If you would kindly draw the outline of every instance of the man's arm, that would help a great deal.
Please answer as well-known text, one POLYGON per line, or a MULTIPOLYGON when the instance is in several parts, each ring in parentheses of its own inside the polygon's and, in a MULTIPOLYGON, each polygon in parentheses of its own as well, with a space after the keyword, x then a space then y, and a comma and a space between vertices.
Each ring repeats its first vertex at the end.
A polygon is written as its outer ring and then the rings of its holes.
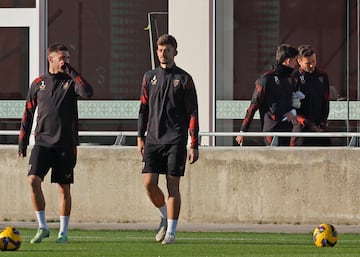
POLYGON ((29 90, 26 101, 25 106, 24 112, 21 120, 20 129, 18 140, 18 145, 19 147, 18 152, 18 156, 21 157, 26 157, 27 146, 29 145, 29 138, 30 138, 34 115, 37 105, 37 100, 35 90, 35 86, 43 80, 40 76, 39 78, 35 79, 32 84, 29 90))
POLYGON ((190 76, 185 87, 186 92, 185 97, 185 105, 186 111, 189 117, 189 133, 191 141, 190 144, 190 148, 188 156, 188 160, 190 164, 194 163, 198 160, 199 156, 198 148, 199 140, 199 130, 198 109, 197 92, 193 81, 191 77, 190 76))
POLYGON ((88 98, 93 96, 94 93, 93 88, 86 79, 83 78, 69 63, 65 63, 65 72, 74 80, 75 84, 75 91, 79 96, 88 98))
POLYGON ((146 77, 146 75, 144 75, 142 82, 139 111, 138 116, 138 137, 143 138, 145 137, 145 133, 147 128, 148 119, 149 111, 149 94, 147 86, 146 77))
POLYGON ((251 123, 256 112, 259 108, 264 98, 264 92, 263 88, 264 88, 261 84, 259 80, 256 80, 255 84, 255 88, 252 95, 251 102, 248 109, 247 110, 245 117, 242 123, 241 130, 242 131, 248 131, 251 123))
POLYGON ((144 138, 142 137, 137 137, 137 147, 138 151, 142 157, 144 153, 144 147, 145 143, 144 142, 144 138))
POLYGON ((198 140, 199 130, 198 109, 197 93, 196 90, 195 86, 191 77, 190 76, 185 87, 186 92, 185 95, 184 100, 185 98, 185 104, 186 112, 189 118, 189 134, 191 139, 191 143, 190 147, 193 149, 198 149, 199 139, 198 140))
MULTIPOLYGON (((253 92, 250 104, 248 108, 240 130, 242 132, 247 132, 249 129, 252 121, 255 114, 262 102, 264 98, 264 94, 263 87, 259 82, 259 80, 256 80, 255 84, 255 88, 253 92)), ((241 147, 244 141, 244 136, 240 135, 235 138, 235 139, 241 147)))

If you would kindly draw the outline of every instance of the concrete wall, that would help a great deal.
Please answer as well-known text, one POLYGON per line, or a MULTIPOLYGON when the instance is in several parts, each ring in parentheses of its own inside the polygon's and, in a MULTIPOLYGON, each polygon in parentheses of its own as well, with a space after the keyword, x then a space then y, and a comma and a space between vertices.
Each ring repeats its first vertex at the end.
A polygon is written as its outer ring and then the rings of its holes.
MULTIPOLYGON (((200 148, 200 158, 197 163, 187 166, 185 177, 181 180, 182 200, 181 222, 188 223, 309 223, 329 222, 339 224, 360 224, 360 176, 358 160, 360 149, 354 148, 283 148, 258 147, 213 148, 200 148)), ((158 222, 158 214, 147 199, 142 185, 141 168, 141 160, 135 147, 84 147, 79 147, 78 164, 76 168, 75 183, 72 188, 73 200, 72 221, 84 222, 158 222)), ((0 170, 1 174, 0 187, 1 202, 0 220, 25 221, 34 220, 34 213, 31 205, 26 173, 28 157, 23 160, 17 159, 17 146, 0 146, 0 170)), ((58 220, 57 208, 58 202, 56 187, 50 184, 48 175, 44 183, 44 189, 47 202, 47 219, 58 220)), ((164 180, 162 176, 160 183, 165 190, 164 180)))

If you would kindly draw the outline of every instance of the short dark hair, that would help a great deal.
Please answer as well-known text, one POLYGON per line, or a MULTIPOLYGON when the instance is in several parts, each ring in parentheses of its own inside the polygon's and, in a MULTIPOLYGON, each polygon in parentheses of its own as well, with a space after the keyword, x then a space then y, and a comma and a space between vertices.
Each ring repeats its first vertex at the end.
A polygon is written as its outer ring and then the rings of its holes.
POLYGON ((308 57, 312 55, 316 52, 314 48, 310 45, 301 45, 298 47, 299 55, 302 57, 308 57))
POLYGON ((170 45, 174 47, 176 50, 177 48, 177 42, 175 38, 171 35, 167 34, 164 34, 160 36, 157 41, 157 45, 170 45))
POLYGON ((277 64, 281 64, 288 58, 295 58, 298 54, 298 50, 294 47, 288 44, 280 44, 277 49, 276 54, 276 62, 277 64))
POLYGON ((48 50, 47 51, 48 55, 53 52, 64 51, 69 51, 66 45, 65 45, 61 43, 54 43, 48 46, 48 50))

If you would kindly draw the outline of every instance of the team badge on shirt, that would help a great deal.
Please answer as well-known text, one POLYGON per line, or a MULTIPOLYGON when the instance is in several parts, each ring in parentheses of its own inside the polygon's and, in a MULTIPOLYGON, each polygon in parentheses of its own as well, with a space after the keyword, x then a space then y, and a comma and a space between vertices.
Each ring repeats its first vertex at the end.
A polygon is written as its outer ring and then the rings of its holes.
POLYGON ((280 81, 278 77, 279 76, 274 76, 274 80, 277 85, 280 85, 280 81))
POLYGON ((157 84, 157 79, 156 75, 154 75, 150 82, 151 85, 154 86, 157 84))
POLYGON ((176 87, 180 84, 180 80, 176 79, 174 79, 173 82, 174 87, 176 87))
POLYGON ((322 76, 318 78, 321 83, 325 82, 324 81, 324 77, 322 76))
POLYGON ((69 88, 69 83, 67 81, 63 86, 64 91, 65 90, 69 88))
POLYGON ((304 85, 305 84, 305 80, 304 75, 301 75, 300 78, 301 84, 304 85))
POLYGON ((39 87, 40 90, 45 90, 46 88, 46 84, 45 86, 44 81, 41 81, 41 85, 39 87))

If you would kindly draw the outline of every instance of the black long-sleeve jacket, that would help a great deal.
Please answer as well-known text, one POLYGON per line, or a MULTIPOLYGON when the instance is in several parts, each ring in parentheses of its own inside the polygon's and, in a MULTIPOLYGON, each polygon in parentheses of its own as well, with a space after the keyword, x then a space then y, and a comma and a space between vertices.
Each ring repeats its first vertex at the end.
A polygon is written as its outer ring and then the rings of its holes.
POLYGON ((277 124, 283 120, 285 113, 289 112, 292 108, 292 92, 294 92, 294 84, 290 77, 293 71, 293 69, 287 66, 275 64, 272 69, 262 74, 259 79, 256 80, 255 84, 255 88, 252 96, 250 105, 248 109, 245 117, 242 123, 241 131, 247 132, 254 117, 255 112, 259 109, 261 122, 262 131, 267 132, 272 132, 272 129, 276 127, 277 124))
POLYGON ((68 64, 69 73, 62 73, 52 74, 48 73, 37 78, 33 81, 27 95, 26 104, 23 116, 21 122, 19 138, 19 150, 25 149, 29 143, 29 139, 31 132, 35 111, 37 108, 37 122, 35 130, 35 144, 47 147, 72 147, 79 144, 78 135, 78 116, 77 101, 78 97, 91 97, 93 94, 93 88, 77 71, 68 64))
POLYGON ((301 102, 301 107, 297 111, 298 115, 300 115, 309 120, 313 122, 318 126, 326 123, 328 118, 329 112, 329 94, 330 96, 329 87, 329 81, 327 73, 317 68, 316 68, 314 72, 310 73, 303 71, 300 67, 300 69, 294 72, 292 76, 296 82, 296 88, 300 90, 304 93, 305 97, 301 102))
POLYGON ((147 130, 146 140, 150 143, 157 144, 170 144, 187 143, 188 134, 190 134, 191 140, 191 148, 198 149, 198 136, 199 130, 197 93, 191 76, 186 72, 180 68, 174 65, 172 68, 166 69, 159 67, 153 70, 146 72, 143 77, 141 99, 138 120, 138 136, 143 138, 147 130))

